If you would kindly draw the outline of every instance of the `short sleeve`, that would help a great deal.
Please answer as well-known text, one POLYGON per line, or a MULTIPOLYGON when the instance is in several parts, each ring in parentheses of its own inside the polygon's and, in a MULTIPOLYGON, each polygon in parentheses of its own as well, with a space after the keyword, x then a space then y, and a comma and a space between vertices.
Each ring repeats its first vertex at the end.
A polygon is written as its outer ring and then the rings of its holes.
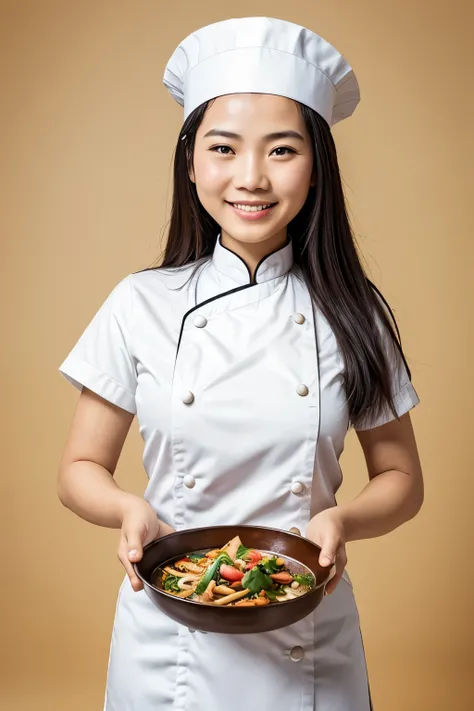
POLYGON ((81 391, 86 387, 112 403, 134 414, 136 413, 135 395, 137 383, 137 374, 131 350, 131 335, 133 319, 133 296, 132 275, 127 275, 113 290, 99 309, 69 354, 59 368, 59 372, 73 385, 81 391))
MULTIPOLYGON (((418 395, 411 381, 403 358, 386 327, 382 325, 380 318, 376 317, 382 337, 382 342, 388 361, 389 365, 391 388, 393 398, 393 402, 398 418, 405 414, 420 402, 418 395)), ((358 431, 370 429, 386 424, 395 419, 394 415, 388 404, 385 403, 381 413, 377 416, 367 416, 361 421, 354 425, 354 429, 358 431)), ((386 311, 388 318, 390 319, 389 311, 386 311)))

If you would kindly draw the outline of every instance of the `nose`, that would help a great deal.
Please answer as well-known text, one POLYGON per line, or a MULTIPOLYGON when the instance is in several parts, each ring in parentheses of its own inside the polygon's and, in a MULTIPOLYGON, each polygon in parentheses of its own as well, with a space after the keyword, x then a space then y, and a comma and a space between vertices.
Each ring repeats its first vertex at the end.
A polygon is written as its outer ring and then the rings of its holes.
POLYGON ((268 190, 269 184, 269 180, 261 160, 255 155, 242 156, 237 162, 234 162, 235 169, 234 178, 234 184, 237 189, 241 188, 252 192, 259 189, 268 190))

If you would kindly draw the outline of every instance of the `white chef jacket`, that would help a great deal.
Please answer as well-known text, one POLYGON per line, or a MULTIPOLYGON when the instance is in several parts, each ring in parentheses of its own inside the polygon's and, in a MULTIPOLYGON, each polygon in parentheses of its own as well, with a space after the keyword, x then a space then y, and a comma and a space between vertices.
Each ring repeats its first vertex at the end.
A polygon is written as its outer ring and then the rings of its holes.
MULTIPOLYGON (((335 496, 343 478, 339 463, 350 421, 343 383, 343 361, 333 331, 312 300, 293 256, 292 242, 260 261, 253 284, 247 267, 240 257, 222 245, 219 235, 212 257, 180 269, 151 269, 128 275, 117 284, 62 364, 59 371, 80 390, 84 386, 136 416, 144 443, 143 461, 149 480, 144 496, 162 520, 177 529, 229 524, 264 525, 288 530, 296 526, 304 536, 310 518, 336 503, 335 496)), ((142 592, 134 593, 126 577, 119 591, 111 648, 104 711, 243 711, 368 711, 371 707, 367 673, 356 604, 347 572, 332 595, 325 597, 315 612, 294 625, 263 634, 228 635, 194 632, 165 617, 142 592)), ((392 386, 399 417, 420 402, 401 360, 385 335, 392 366, 392 386)), ((394 418, 388 407, 381 417, 365 420, 363 428, 376 427, 394 418)))

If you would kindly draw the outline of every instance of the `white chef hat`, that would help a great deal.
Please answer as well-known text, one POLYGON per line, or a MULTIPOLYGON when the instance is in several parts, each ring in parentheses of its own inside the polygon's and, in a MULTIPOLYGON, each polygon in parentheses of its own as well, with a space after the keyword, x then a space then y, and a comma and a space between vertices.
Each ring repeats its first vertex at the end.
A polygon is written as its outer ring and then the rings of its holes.
POLYGON ((203 102, 222 95, 237 93, 261 93, 285 96, 310 107, 323 117, 330 126, 352 115, 360 99, 358 82, 352 69, 341 54, 329 43, 307 28, 284 20, 266 17, 243 17, 212 23, 188 35, 175 49, 166 66, 163 82, 173 97, 184 109, 184 120, 203 102))

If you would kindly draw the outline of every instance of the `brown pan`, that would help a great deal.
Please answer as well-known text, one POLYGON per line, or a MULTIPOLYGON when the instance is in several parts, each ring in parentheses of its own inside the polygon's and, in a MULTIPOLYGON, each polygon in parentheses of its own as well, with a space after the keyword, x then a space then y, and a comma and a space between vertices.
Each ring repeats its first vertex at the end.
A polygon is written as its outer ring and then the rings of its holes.
POLYGON ((237 525, 190 529, 176 532, 155 541, 145 547, 142 560, 133 567, 143 583, 147 595, 162 612, 179 623, 191 629, 217 633, 240 634, 264 632, 288 626, 309 615, 322 601, 326 584, 333 574, 333 568, 319 566, 320 547, 303 537, 283 530, 264 527, 237 525), (153 583, 155 570, 173 559, 191 552, 222 547, 235 536, 239 536, 245 546, 272 553, 292 559, 289 563, 292 571, 302 564, 312 572, 316 580, 313 590, 295 599, 259 607, 218 607, 174 596, 156 587, 153 583))

